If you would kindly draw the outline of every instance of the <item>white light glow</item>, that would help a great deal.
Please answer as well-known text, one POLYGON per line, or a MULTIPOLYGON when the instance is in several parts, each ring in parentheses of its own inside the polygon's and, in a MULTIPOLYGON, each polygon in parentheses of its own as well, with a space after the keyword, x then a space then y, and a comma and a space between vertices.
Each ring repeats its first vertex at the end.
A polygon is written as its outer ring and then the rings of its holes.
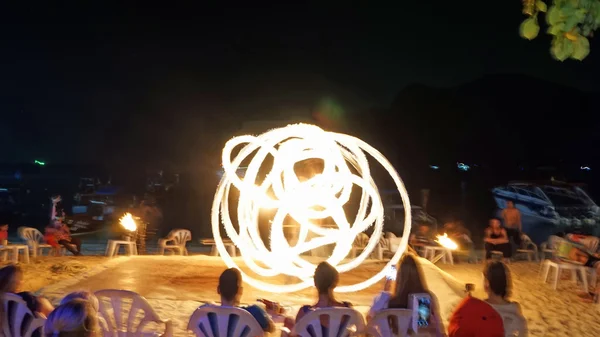
POLYGON ((454 250, 458 249, 458 245, 451 239, 447 236, 447 232, 446 234, 445 232, 443 236, 438 235, 437 238, 436 242, 437 242, 442 246, 445 248, 452 250, 454 250))
POLYGON ((258 136, 242 136, 233 138, 225 144, 222 156, 224 174, 215 194, 212 211, 212 229, 217 249, 227 266, 239 268, 224 246, 220 231, 222 223, 227 235, 239 249, 244 264, 260 277, 252 277, 242 272, 244 281, 261 290, 273 292, 293 292, 312 286, 312 279, 316 265, 302 258, 302 254, 326 245, 335 245, 331 254, 326 260, 342 274, 359 266, 379 244, 383 229, 384 209, 377 187, 372 179, 366 153, 374 158, 391 176, 399 192, 405 209, 405 227, 399 247, 391 261, 376 274, 362 282, 338 287, 335 291, 342 292, 356 291, 372 285, 385 276, 387 267, 396 264, 406 248, 411 226, 410 202, 402 180, 387 159, 378 151, 360 139, 347 135, 325 131, 313 125, 297 124, 272 130, 258 136), (320 159, 324 163, 322 172, 317 172, 311 177, 299 177, 294 168, 294 164, 312 159, 320 159), (356 237, 372 226, 374 230, 364 250, 355 259, 347 259, 356 237), (270 234, 268 245, 262 240, 259 228, 259 212, 263 208, 275 213, 268 223, 270 234), (342 207, 350 200, 353 186, 363 190, 355 198, 359 203, 356 217, 349 221, 342 207), (283 232, 288 218, 297 223, 298 241, 292 246, 283 232), (237 210, 237 226, 231 221, 229 199, 232 186, 239 191, 237 210), (268 156, 272 157, 272 167, 264 179, 258 173, 268 156), (275 277, 282 276, 296 277, 300 280, 282 285, 274 282, 275 277), (334 223, 322 227, 318 224, 325 219, 332 219, 334 223), (242 178, 238 175, 238 169, 243 164, 247 167, 242 178), (237 147, 241 148, 232 159, 232 154, 237 147))
POLYGON ((120 219, 120 223, 123 228, 127 230, 132 232, 136 231, 137 227, 136 223, 131 213, 125 213, 120 219))

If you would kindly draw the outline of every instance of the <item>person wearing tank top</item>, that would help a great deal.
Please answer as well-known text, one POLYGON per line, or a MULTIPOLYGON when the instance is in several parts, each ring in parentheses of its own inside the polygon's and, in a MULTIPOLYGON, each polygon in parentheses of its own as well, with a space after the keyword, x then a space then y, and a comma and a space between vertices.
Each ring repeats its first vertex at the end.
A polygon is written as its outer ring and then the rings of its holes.
POLYGON ((512 255, 512 253, 507 233, 505 229, 501 227, 500 220, 495 218, 490 220, 489 226, 485 231, 485 236, 484 240, 485 244, 486 260, 490 260, 492 256, 492 251, 497 251, 502 253, 504 259, 509 259, 512 255))

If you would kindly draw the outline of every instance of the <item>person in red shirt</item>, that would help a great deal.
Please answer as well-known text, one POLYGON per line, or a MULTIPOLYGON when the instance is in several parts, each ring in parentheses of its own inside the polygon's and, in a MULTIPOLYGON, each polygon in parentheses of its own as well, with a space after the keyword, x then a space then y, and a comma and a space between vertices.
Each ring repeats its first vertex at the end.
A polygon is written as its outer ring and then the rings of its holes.
POLYGON ((63 246, 74 255, 77 256, 83 255, 81 253, 81 244, 82 244, 80 239, 71 237, 70 228, 64 223, 63 223, 61 219, 57 219, 54 223, 54 227, 56 231, 54 235, 58 243, 63 246))
POLYGON ((8 224, 2 224, 4 225, 0 225, 0 245, 3 245, 3 242, 8 239, 8 224))
POLYGON ((44 239, 46 243, 50 245, 54 248, 55 256, 61 255, 60 254, 60 245, 56 237, 57 230, 54 225, 54 224, 50 223, 45 229, 44 239))

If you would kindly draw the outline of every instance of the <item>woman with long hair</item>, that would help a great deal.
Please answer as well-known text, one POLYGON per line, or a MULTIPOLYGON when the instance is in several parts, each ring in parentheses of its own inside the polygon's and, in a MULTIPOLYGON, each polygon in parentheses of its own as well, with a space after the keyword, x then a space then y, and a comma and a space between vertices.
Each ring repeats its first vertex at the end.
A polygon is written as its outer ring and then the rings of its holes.
MULTIPOLYGON (((290 331, 292 330, 296 322, 300 321, 304 316, 310 312, 320 308, 342 307, 351 308, 352 304, 349 302, 341 302, 336 299, 334 295, 334 290, 338 284, 339 280, 339 272, 327 262, 321 262, 315 270, 314 279, 315 287, 318 293, 317 302, 313 305, 305 305, 300 308, 295 319, 296 320, 286 319, 283 326, 290 331)), ((323 318, 321 320, 321 324, 323 328, 328 329, 329 325, 327 319, 323 318)), ((295 335, 291 335, 289 336, 298 337, 295 335)))
POLYGON ((394 292, 390 294, 391 281, 387 280, 383 290, 375 299, 367 316, 367 320, 373 318, 380 310, 397 308, 398 309, 408 309, 409 305, 409 295, 423 293, 428 294, 431 298, 431 314, 433 325, 439 334, 443 335, 445 330, 440 315, 439 307, 436 298, 427 288, 419 265, 415 256, 411 254, 405 254, 401 259, 397 271, 394 292))
POLYGON ((510 297, 512 288, 512 283, 510 271, 504 263, 498 261, 489 263, 485 266, 484 273, 484 289, 488 297, 485 301, 492 306, 495 310, 499 312, 503 319, 510 316, 510 327, 505 323, 505 332, 506 336, 513 336, 514 331, 518 331, 518 336, 527 336, 528 331, 526 319, 522 315, 521 307, 519 303, 510 301, 510 297))
POLYGON ((91 302, 83 299, 75 299, 57 307, 49 316, 44 327, 44 332, 47 337, 94 337, 102 335, 98 319, 98 313, 93 306, 91 302))
POLYGON ((348 302, 341 302, 336 299, 334 295, 334 289, 336 288, 339 281, 339 272, 327 262, 321 262, 317 267, 315 271, 314 278, 315 287, 318 292, 318 297, 317 302, 313 305, 305 305, 301 307, 297 314, 296 321, 299 321, 305 314, 318 308, 341 307, 352 307, 352 304, 348 302))
MULTIPOLYGON (((47 317, 54 309, 51 303, 45 298, 36 296, 28 292, 19 292, 21 289, 23 281, 23 273, 20 267, 16 265, 9 265, 0 269, 0 297, 7 293, 11 293, 17 295, 26 302, 29 309, 35 314, 40 317, 47 317)), ((4 306, 0 305, 0 314, 3 314, 4 306)))

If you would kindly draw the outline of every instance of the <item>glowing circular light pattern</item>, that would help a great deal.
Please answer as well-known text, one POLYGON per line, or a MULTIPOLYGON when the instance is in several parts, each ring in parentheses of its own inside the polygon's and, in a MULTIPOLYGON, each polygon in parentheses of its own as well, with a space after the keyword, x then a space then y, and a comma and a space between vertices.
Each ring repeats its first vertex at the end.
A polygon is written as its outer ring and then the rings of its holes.
POLYGON ((366 154, 374 158, 391 176, 400 194, 405 211, 405 226, 400 245, 394 256, 382 270, 363 282, 338 287, 335 291, 342 292, 358 291, 375 283, 385 276, 387 267, 396 264, 406 248, 411 226, 410 204, 408 194, 400 177, 386 158, 378 151, 360 139, 347 135, 325 131, 315 125, 297 124, 272 130, 258 136, 244 136, 236 137, 227 142, 223 150, 222 159, 224 173, 216 192, 212 209, 212 229, 217 249, 228 267, 238 267, 233 258, 229 255, 221 237, 220 228, 222 222, 227 235, 240 250, 240 256, 248 267, 261 278, 254 278, 244 273, 244 281, 258 289, 274 292, 293 292, 312 286, 312 278, 316 265, 302 258, 301 254, 326 245, 334 245, 333 251, 326 261, 335 267, 341 274, 359 266, 377 246, 383 233, 384 208, 376 186, 371 176, 366 154), (323 171, 311 177, 298 177, 293 165, 311 159, 320 159, 324 163, 323 171), (362 191, 356 217, 351 224, 345 214, 343 207, 349 200, 354 185, 360 187, 362 191), (270 222, 269 248, 265 245, 259 230, 259 209, 267 209, 276 212, 270 222), (356 237, 371 226, 375 228, 366 247, 356 258, 347 259, 356 237), (298 225, 297 243, 291 246, 284 233, 284 220, 291 217, 298 225), (234 226, 229 211, 229 196, 232 186, 239 190, 237 210, 238 227, 234 226), (269 154, 273 157, 272 169, 262 181, 258 181, 259 170, 269 154), (301 280, 296 283, 282 285, 267 281, 281 275, 295 277, 301 280), (335 226, 320 226, 317 222, 328 218, 333 219, 335 226), (238 169, 242 163, 249 162, 243 177, 238 176, 238 169), (232 151, 241 146, 241 151, 232 159, 232 151))

